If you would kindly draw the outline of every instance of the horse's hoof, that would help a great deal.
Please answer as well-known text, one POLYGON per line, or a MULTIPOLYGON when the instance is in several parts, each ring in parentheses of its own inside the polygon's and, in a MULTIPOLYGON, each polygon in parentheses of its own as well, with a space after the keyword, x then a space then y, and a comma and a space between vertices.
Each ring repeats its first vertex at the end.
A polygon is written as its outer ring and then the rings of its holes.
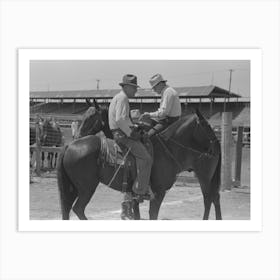
POLYGON ((134 220, 134 218, 133 217, 128 215, 123 215, 122 213, 121 218, 121 220, 134 220))

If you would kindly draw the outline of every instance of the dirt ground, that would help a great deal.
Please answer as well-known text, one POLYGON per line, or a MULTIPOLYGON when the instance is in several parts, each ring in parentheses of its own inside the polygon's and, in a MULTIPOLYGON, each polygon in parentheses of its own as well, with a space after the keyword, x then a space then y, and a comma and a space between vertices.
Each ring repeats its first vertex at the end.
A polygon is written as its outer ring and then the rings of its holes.
MULTIPOLYGON (((201 220, 204 208, 202 194, 198 182, 192 173, 184 172, 178 175, 177 180, 172 188, 167 194, 162 204, 159 214, 159 219, 184 220, 201 220)), ((47 171, 42 173, 41 177, 32 176, 32 182, 30 185, 30 219, 35 220, 50 220, 61 219, 59 197, 55 171, 51 172, 47 171)), ((231 191, 225 191, 221 192, 221 206, 223 219, 230 220, 239 220, 250 219, 250 147, 244 147, 242 157, 241 187, 237 188, 232 188, 231 191)), ((116 220, 120 219, 120 204, 122 200, 122 194, 109 188, 104 185, 100 184, 86 209, 86 214, 89 219, 98 220, 116 220)), ((140 205, 141 217, 148 220, 148 212, 149 204, 146 202, 140 205)), ((65 138, 65 142, 68 143, 72 140, 71 129, 67 128, 63 130, 63 134, 65 138)), ((234 174, 234 167, 235 157, 234 153, 235 147, 232 147, 232 174, 234 174)), ((210 214, 210 219, 214 219, 214 208, 213 205, 210 214)), ((72 212, 71 219, 78 219, 72 212)))
MULTIPOLYGON (((175 184, 167 194, 160 209, 159 219, 184 220, 201 220, 203 213, 203 199, 199 185, 192 173, 184 172, 179 175, 175 184)), ((30 185, 30 219, 35 220, 52 220, 61 219, 59 197, 55 171, 43 173, 41 177, 32 177, 32 182, 30 185)), ((250 148, 243 148, 241 188, 233 188, 229 191, 221 191, 221 204, 223 219, 228 220, 243 220, 250 219, 250 148)), ((122 194, 105 186, 100 184, 86 209, 86 214, 89 219, 98 220, 116 220, 120 219, 120 203, 122 199, 122 194)), ((149 204, 146 202, 140 205, 141 217, 148 220, 148 210, 149 204)), ((210 215, 210 219, 214 219, 214 208, 212 207, 210 215)), ((72 212, 71 219, 78 219, 72 212)))

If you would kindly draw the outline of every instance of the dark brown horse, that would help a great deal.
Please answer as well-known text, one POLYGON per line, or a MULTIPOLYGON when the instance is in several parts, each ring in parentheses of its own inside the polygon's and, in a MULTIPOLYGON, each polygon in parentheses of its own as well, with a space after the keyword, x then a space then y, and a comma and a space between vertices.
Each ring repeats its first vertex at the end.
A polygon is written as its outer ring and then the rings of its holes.
MULTIPOLYGON (((220 144, 210 126, 198 111, 190 116, 184 117, 167 128, 161 135, 152 137, 152 142, 154 150, 154 160, 151 175, 151 185, 152 189, 155 194, 155 199, 150 202, 150 206, 149 213, 150 219, 157 219, 160 207, 165 195, 166 191, 170 189, 176 180, 176 175, 185 170, 194 171, 199 181, 203 195, 205 208, 204 212, 203 219, 208 219, 212 202, 215 207, 216 219, 221 219, 220 197, 219 192, 221 163, 220 144)), ((89 133, 80 134, 82 137, 74 141, 68 146, 66 146, 60 156, 58 166, 58 183, 61 201, 62 219, 68 219, 71 208, 80 219, 87 219, 84 212, 96 189, 97 185, 101 182, 108 185, 115 172, 113 167, 100 162, 99 158, 101 146, 101 141, 99 137, 94 135, 83 136, 89 133)), ((91 111, 83 121, 86 122, 90 119, 91 125, 87 124, 88 130, 92 134, 96 134, 102 129, 107 137, 111 137, 107 117, 107 109, 98 109, 90 108, 91 111)), ((123 169, 121 169, 109 187, 122 192, 123 169)), ((140 219, 139 205, 136 201, 133 208, 135 219, 140 219)), ((128 178, 128 189, 131 189, 136 176, 132 173, 128 178)))

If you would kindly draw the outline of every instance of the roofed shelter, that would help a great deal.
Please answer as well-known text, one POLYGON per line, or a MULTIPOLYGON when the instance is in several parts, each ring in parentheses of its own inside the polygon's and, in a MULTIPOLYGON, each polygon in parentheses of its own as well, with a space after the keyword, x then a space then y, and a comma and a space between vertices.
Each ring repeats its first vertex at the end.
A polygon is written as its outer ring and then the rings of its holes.
MULTIPOLYGON (((93 100, 93 98, 97 99, 101 103, 108 103, 121 89, 100 89, 98 90, 86 90, 64 91, 34 91, 30 92, 30 100, 35 106, 40 102, 46 103, 53 102, 61 104, 66 103, 73 109, 73 112, 76 112, 75 106, 76 102, 80 103, 87 99, 93 100)), ((179 93, 179 97, 185 109, 188 107, 188 103, 192 103, 205 113, 206 113, 206 117, 210 117, 215 113, 214 106, 215 100, 219 100, 223 101, 235 98, 238 100, 240 96, 234 93, 231 93, 225 89, 212 85, 207 86, 187 87, 173 87, 179 93), (210 102, 209 106, 206 110, 205 105, 210 102)), ((147 111, 156 109, 156 107, 162 97, 150 89, 139 88, 134 98, 131 99, 131 109, 138 108, 143 112, 143 105, 147 111)), ((218 106, 220 112, 222 109, 217 105, 218 106)))

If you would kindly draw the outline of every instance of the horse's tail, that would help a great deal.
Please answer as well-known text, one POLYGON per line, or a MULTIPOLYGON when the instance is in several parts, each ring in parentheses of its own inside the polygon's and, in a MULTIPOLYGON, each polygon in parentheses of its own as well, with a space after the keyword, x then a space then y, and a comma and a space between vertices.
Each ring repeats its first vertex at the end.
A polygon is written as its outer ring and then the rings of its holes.
POLYGON ((60 202, 63 220, 68 220, 69 218, 69 214, 72 207, 72 205, 77 196, 77 191, 74 186, 67 174, 63 163, 64 156, 68 146, 64 146, 59 156, 57 167, 57 177, 58 187, 60 195, 60 202))

